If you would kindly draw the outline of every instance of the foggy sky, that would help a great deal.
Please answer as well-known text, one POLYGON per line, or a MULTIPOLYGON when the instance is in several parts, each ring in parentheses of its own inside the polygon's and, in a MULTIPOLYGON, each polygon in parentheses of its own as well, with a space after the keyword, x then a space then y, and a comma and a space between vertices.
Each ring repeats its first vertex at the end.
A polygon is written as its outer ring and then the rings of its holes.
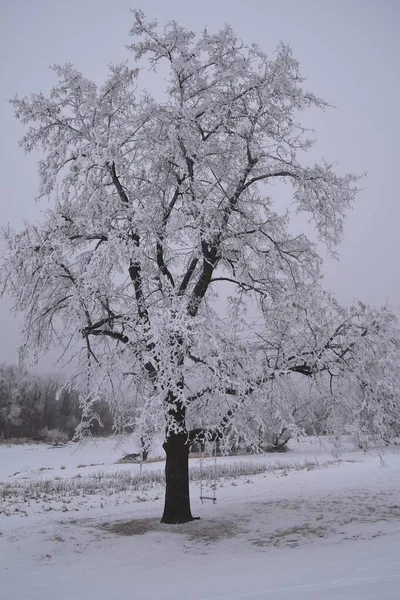
MULTIPOLYGON (((399 217, 399 149, 400 127, 399 108, 400 86, 400 0, 204 0, 194 3, 183 0, 143 0, 135 6, 134 0, 67 0, 0 0, 0 104, 1 224, 21 228, 24 219, 32 221, 40 219, 39 206, 33 201, 37 193, 36 156, 25 154, 17 143, 23 132, 6 100, 14 96, 48 91, 55 82, 54 74, 47 68, 50 64, 70 62, 88 77, 101 84, 107 70, 108 63, 132 58, 124 46, 130 43, 128 32, 132 23, 130 8, 141 7, 149 18, 158 18, 161 23, 174 19, 198 32, 206 25, 211 32, 229 22, 244 42, 257 42, 265 52, 272 53, 281 40, 291 46, 307 81, 305 87, 337 107, 324 112, 304 115, 303 122, 314 129, 318 143, 312 154, 319 161, 337 162, 337 171, 342 174, 349 171, 367 176, 361 180, 356 207, 348 216, 344 243, 339 247, 340 261, 327 260, 325 287, 334 291, 342 303, 349 304, 356 298, 377 306, 387 303, 397 305, 400 301, 399 259, 400 252, 399 217)), ((19 323, 10 316, 8 302, 3 300, 0 304, 0 361, 14 362, 19 341, 19 323)), ((42 368, 50 368, 52 361, 48 356, 42 363, 42 368)))

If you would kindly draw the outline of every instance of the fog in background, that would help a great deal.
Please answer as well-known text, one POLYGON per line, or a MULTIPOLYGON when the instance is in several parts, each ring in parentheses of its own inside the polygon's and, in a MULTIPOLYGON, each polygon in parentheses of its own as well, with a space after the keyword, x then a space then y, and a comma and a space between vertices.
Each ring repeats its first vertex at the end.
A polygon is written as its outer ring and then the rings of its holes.
MULTIPOLYGON (((272 53, 280 41, 288 42, 300 64, 301 73, 308 78, 304 86, 336 107, 325 112, 303 114, 302 123, 314 129, 318 142, 310 157, 337 163, 337 171, 342 174, 349 171, 367 176, 361 180, 356 207, 348 216, 344 240, 339 249, 340 261, 326 259, 325 268, 326 276, 325 287, 335 292, 342 303, 349 304, 356 298, 376 306, 388 303, 397 307, 400 300, 399 262, 400 252, 399 217, 399 157, 398 142, 400 138, 399 102, 400 92, 400 0, 203 0, 197 3, 180 0, 145 0, 135 5, 133 0, 68 0, 0 0, 0 106, 1 224, 21 228, 24 220, 40 221, 40 208, 34 201, 38 186, 36 171, 37 156, 25 154, 17 144, 24 130, 13 116, 12 107, 5 101, 16 94, 47 93, 56 80, 49 68, 50 64, 71 62, 89 78, 100 84, 106 75, 108 63, 133 58, 124 47, 131 42, 128 33, 133 21, 129 8, 142 8, 149 18, 157 18, 161 24, 173 19, 198 32, 206 25, 211 32, 229 22, 245 43, 257 42, 264 51, 272 53)), ((0 362, 15 362, 20 322, 10 315, 8 302, 0 301, 0 362)), ((161 76, 156 82, 149 80, 152 93, 163 92, 164 82, 161 76)), ((52 370, 53 356, 46 356, 39 363, 40 370, 52 370)))

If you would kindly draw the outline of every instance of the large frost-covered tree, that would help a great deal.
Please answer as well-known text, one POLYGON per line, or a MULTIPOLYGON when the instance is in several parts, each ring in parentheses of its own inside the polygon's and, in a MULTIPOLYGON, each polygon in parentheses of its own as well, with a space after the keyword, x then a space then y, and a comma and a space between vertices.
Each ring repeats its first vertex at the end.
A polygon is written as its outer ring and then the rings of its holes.
POLYGON ((397 425, 399 335, 394 317, 387 311, 375 311, 361 304, 345 310, 320 288, 321 260, 307 236, 291 234, 290 213, 273 201, 274 183, 282 180, 292 185, 291 210, 309 215, 319 237, 332 253, 342 237, 344 217, 356 195, 356 176, 338 176, 330 164, 311 164, 303 157, 312 144, 299 121, 300 112, 313 107, 323 109, 328 105, 304 89, 297 62, 288 46, 280 45, 271 59, 255 45, 246 46, 228 26, 214 35, 205 30, 199 36, 171 21, 162 32, 155 22, 148 22, 140 10, 134 12, 133 70, 125 63, 111 66, 108 79, 100 88, 69 64, 53 67, 58 82, 48 96, 40 94, 12 101, 18 119, 29 128, 21 143, 26 150, 41 150, 40 168, 40 197, 52 199, 39 225, 27 225, 21 233, 6 231, 7 250, 2 267, 3 288, 14 298, 16 310, 25 313, 23 351, 46 351, 55 344, 76 355, 77 377, 87 385, 82 426, 93 417, 90 410, 97 397, 107 394, 119 426, 126 415, 144 440, 152 428, 165 430, 166 492, 163 523, 191 521, 188 475, 188 448, 194 440, 223 440, 225 435, 244 437, 249 445, 257 442, 260 431, 267 431, 271 417, 285 427, 295 427, 292 375, 314 383, 309 408, 317 405, 327 433, 353 430, 361 440, 368 431, 388 439, 397 425), (142 62, 168 76, 165 93, 158 99, 139 89, 142 62))

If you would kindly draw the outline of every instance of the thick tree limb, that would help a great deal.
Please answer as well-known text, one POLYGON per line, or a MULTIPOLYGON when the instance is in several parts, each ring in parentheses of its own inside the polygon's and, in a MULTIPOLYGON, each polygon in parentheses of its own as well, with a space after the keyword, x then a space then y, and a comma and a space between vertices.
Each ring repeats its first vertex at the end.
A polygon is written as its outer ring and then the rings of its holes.
POLYGON ((212 247, 209 251, 207 245, 203 242, 203 264, 202 271, 199 278, 194 287, 188 305, 188 312, 191 317, 196 316, 201 302, 207 291, 215 268, 218 263, 219 259, 216 246, 212 247))
POLYGON ((172 275, 165 263, 164 258, 163 248, 161 240, 157 241, 156 248, 156 256, 157 264, 162 274, 167 277, 172 287, 175 287, 175 283, 172 275))
POLYGON ((194 272, 199 261, 199 257, 196 257, 191 260, 183 278, 180 285, 178 292, 178 296, 182 296, 185 292, 192 276, 193 276, 194 272))
POLYGON ((121 333, 112 330, 100 329, 90 330, 90 326, 89 328, 83 328, 83 333, 85 337, 88 335, 108 337, 112 338, 125 344, 129 343, 129 338, 125 335, 121 333))

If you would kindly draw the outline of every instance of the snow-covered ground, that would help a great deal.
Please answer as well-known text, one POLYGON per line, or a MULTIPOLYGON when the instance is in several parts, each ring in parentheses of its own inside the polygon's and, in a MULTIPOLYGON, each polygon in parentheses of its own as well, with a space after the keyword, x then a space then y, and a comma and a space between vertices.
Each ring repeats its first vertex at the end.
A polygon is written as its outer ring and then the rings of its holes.
MULTIPOLYGON (((311 600, 398 600, 400 594, 400 455, 387 452, 384 466, 376 455, 365 455, 349 445, 341 461, 335 461, 326 448, 306 442, 292 445, 292 452, 279 455, 218 459, 219 464, 268 463, 271 472, 237 478, 227 476, 218 481, 217 504, 199 502, 199 482, 192 483, 192 510, 201 520, 181 526, 160 525, 163 489, 157 482, 140 493, 115 485, 116 472, 139 475, 139 465, 115 465, 123 449, 115 449, 115 440, 101 440, 95 445, 49 448, 44 445, 0 446, 0 599, 5 600, 62 600, 73 597, 88 600, 110 600, 128 598, 139 600, 234 600, 248 599, 311 600), (85 481, 98 476, 100 470, 103 474, 99 490, 78 488, 54 493, 54 485, 85 481)), ((162 461, 143 465, 142 474, 163 469, 162 461)), ((191 467, 198 467, 198 459, 191 459, 191 467)), ((123 450, 132 451, 128 443, 123 450)))

